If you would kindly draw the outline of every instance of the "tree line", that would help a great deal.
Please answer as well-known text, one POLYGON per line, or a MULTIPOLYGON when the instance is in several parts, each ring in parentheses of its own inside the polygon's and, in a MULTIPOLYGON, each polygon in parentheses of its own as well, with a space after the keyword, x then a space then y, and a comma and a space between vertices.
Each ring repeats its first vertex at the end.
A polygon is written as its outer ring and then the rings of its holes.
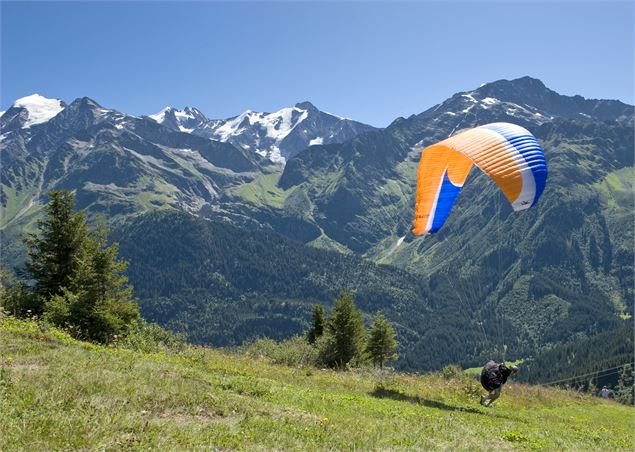
POLYGON ((532 384, 558 382, 558 385, 570 387, 598 395, 603 385, 610 389, 613 398, 622 403, 633 405, 633 369, 629 363, 633 364, 633 329, 632 320, 624 320, 618 328, 591 337, 583 338, 545 350, 528 359, 523 362, 522 371, 519 375, 519 380, 532 384))

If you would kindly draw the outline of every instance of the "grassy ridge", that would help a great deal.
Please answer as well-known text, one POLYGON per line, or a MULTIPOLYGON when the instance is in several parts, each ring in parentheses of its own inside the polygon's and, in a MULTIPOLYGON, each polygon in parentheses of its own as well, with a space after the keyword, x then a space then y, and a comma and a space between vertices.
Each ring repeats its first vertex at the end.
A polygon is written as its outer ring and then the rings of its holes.
POLYGON ((379 374, 371 371, 337 372, 272 365, 261 359, 204 348, 187 348, 179 353, 145 353, 81 343, 56 330, 41 331, 36 324, 8 319, 3 320, 0 329, 0 450, 42 450, 88 448, 92 449, 149 448, 164 449, 206 447, 237 449, 267 448, 288 450, 414 447, 418 448, 494 448, 602 449, 633 448, 634 440, 631 428, 635 413, 632 408, 564 391, 510 384, 496 407, 489 410, 478 405, 479 385, 467 376, 447 380, 438 375, 379 374))

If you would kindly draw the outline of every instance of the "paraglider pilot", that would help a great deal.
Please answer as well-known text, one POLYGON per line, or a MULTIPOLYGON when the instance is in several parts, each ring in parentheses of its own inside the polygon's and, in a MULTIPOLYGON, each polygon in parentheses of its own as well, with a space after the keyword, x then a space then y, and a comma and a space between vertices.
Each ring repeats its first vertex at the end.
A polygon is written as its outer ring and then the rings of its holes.
POLYGON ((510 375, 515 375, 518 371, 518 367, 513 365, 508 367, 503 363, 498 364, 490 359, 486 364, 482 370, 480 380, 482 385, 489 393, 488 395, 482 396, 480 403, 486 407, 490 407, 494 401, 499 398, 503 387, 510 375))

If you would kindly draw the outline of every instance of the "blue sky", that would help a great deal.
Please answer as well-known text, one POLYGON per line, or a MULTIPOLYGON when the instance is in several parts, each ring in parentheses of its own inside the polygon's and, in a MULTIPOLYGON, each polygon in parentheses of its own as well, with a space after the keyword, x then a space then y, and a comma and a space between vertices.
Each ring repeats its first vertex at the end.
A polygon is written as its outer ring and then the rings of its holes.
POLYGON ((561 93, 596 98, 613 98, 634 104, 634 2, 451 2, 354 2, 348 3, 148 2, 108 3, 86 2, 55 3, 1 2, 0 106, 4 110, 16 99, 35 92, 69 101, 87 95, 107 107, 134 114, 152 114, 167 105, 198 107, 211 118, 225 118, 247 110, 272 111, 307 99, 324 110, 383 127, 397 117, 421 112, 459 91, 476 88, 484 82, 530 75, 541 79, 549 87, 561 93))

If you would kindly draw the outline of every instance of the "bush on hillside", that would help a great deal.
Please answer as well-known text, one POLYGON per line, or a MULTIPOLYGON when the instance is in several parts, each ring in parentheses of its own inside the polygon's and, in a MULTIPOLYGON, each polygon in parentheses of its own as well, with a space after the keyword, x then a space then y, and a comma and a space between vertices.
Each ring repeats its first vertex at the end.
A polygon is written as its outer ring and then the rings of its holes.
POLYGON ((141 320, 132 326, 128 333, 124 336, 115 340, 114 343, 117 347, 125 348, 145 352, 157 352, 163 350, 169 350, 180 351, 186 346, 186 339, 184 333, 177 333, 164 329, 156 323, 151 323, 141 320))
POLYGON ((619 402, 626 405, 633 405, 634 401, 635 381, 635 375, 630 364, 624 366, 620 372, 620 376, 617 384, 614 389, 614 397, 619 402))
POLYGON ((240 347, 239 351, 254 357, 267 359, 273 363, 285 365, 293 367, 308 366, 315 366, 318 362, 318 353, 317 349, 307 342, 303 336, 295 336, 287 340, 278 342, 268 338, 261 338, 240 347))
POLYGON ((17 280, 11 272, 6 268, 0 265, 0 308, 8 314, 18 317, 32 317, 37 309, 38 301, 36 297, 31 293, 23 282, 17 280))
POLYGON ((463 374, 463 370, 462 369, 459 365, 453 364, 452 365, 448 365, 446 366, 441 370, 441 374, 444 379, 449 380, 459 378, 461 378, 463 374))

